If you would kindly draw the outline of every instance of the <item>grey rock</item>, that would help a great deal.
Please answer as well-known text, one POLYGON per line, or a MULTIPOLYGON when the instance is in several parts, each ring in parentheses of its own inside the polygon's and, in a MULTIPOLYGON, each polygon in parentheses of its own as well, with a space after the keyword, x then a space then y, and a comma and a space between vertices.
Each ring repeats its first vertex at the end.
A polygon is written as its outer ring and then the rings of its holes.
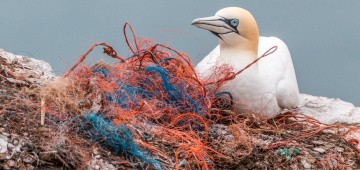
MULTIPOLYGON (((0 58, 5 59, 5 62, 12 67, 7 67, 5 64, 3 67, 4 72, 7 72, 25 77, 28 82, 32 83, 32 85, 41 85, 55 78, 55 74, 54 74, 50 65, 50 64, 44 61, 24 56, 19 55, 15 55, 11 53, 7 52, 2 49, 0 49, 0 58)), ((16 80, 11 78, 7 80, 10 81, 17 81, 13 83, 23 83, 28 84, 22 80, 16 80), (21 82, 17 82, 19 81, 23 81, 21 82)))
POLYGON ((299 111, 303 114, 311 117, 319 121, 324 124, 333 124, 337 123, 354 124, 360 125, 360 108, 356 107, 352 104, 338 99, 314 96, 305 94, 301 94, 301 103, 299 107, 299 111))
POLYGON ((318 152, 321 153, 325 153, 327 151, 325 149, 317 147, 318 148, 313 148, 313 150, 318 152))
POLYGON ((340 147, 335 147, 335 150, 338 152, 344 152, 344 148, 340 147))
POLYGON ((0 134, 0 154, 3 154, 7 152, 8 140, 9 139, 5 136, 0 134))
POLYGON ((313 144, 319 145, 323 145, 327 143, 328 142, 320 141, 312 141, 313 144))
POLYGON ((305 159, 301 159, 301 162, 304 168, 306 169, 310 169, 311 168, 311 164, 308 163, 305 159))
POLYGON ((88 170, 115 170, 116 168, 116 167, 108 162, 103 160, 101 157, 101 155, 95 155, 89 163, 87 167, 88 170))

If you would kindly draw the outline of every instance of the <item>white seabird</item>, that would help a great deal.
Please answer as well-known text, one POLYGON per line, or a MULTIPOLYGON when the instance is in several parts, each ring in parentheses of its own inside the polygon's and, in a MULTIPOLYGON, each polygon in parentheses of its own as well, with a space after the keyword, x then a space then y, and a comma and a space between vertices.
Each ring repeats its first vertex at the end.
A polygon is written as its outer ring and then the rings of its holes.
POLYGON ((207 79, 212 75, 214 68, 224 64, 228 64, 233 67, 235 71, 240 70, 255 60, 273 46, 277 46, 277 50, 259 61, 231 80, 221 87, 222 91, 230 92, 236 104, 234 105, 235 112, 239 113, 248 114, 253 113, 258 115, 262 118, 271 118, 279 114, 285 109, 293 109, 298 107, 300 98, 296 77, 290 53, 285 43, 277 37, 259 37, 259 33, 257 24, 251 13, 244 9, 236 7, 228 7, 217 12, 215 16, 195 19, 191 24, 201 28, 210 31, 220 39, 217 47, 196 66, 195 70, 201 79, 207 79))

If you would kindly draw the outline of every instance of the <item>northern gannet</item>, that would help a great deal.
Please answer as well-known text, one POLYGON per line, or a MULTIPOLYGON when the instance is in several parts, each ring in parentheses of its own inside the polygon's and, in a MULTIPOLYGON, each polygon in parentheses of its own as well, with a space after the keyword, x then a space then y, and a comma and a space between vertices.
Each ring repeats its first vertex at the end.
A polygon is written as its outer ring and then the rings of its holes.
POLYGON ((228 64, 233 67, 235 71, 242 69, 257 58, 259 53, 261 55, 273 46, 277 46, 277 50, 270 55, 265 57, 225 84, 220 90, 230 92, 234 100, 235 104, 234 108, 236 113, 248 114, 253 113, 258 115, 264 119, 273 117, 279 114, 285 109, 293 109, 298 107, 300 98, 296 77, 290 53, 285 43, 277 37, 259 37, 259 32, 257 24, 251 13, 244 9, 236 7, 228 7, 218 11, 215 16, 195 19, 191 24, 201 28, 210 31, 220 39, 217 47, 196 66, 195 70, 201 79, 206 79, 213 74, 214 68, 224 64, 228 64))

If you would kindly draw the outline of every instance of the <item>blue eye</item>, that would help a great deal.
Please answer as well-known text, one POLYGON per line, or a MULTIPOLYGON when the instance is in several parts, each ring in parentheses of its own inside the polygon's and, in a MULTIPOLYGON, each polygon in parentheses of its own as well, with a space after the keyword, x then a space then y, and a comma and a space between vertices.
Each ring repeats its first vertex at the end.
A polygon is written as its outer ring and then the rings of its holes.
POLYGON ((232 19, 230 22, 231 26, 236 27, 238 26, 239 22, 239 20, 237 19, 232 19))

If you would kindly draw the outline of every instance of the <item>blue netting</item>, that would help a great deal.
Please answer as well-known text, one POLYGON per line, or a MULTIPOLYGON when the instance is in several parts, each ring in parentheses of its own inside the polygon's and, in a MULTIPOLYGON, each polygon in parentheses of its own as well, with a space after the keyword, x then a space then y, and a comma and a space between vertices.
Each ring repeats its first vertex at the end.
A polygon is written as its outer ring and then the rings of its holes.
MULTIPOLYGON (((126 75, 120 79, 114 79, 114 70, 101 67, 92 69, 93 73, 104 81, 111 82, 115 82, 117 88, 110 93, 108 92, 103 92, 104 108, 97 115, 93 113, 87 114, 85 117, 85 122, 81 126, 93 141, 100 142, 100 144, 112 150, 117 154, 121 152, 127 155, 131 155, 139 159, 144 162, 151 164, 156 169, 161 169, 160 163, 149 155, 145 150, 141 150, 135 143, 131 132, 126 125, 114 126, 110 119, 104 119, 103 115, 109 116, 113 113, 114 109, 136 109, 140 106, 141 100, 152 100, 161 96, 166 103, 178 109, 180 113, 183 112, 194 112, 200 115, 203 113, 205 106, 198 104, 203 99, 200 97, 194 100, 188 93, 186 82, 179 77, 176 79, 176 83, 172 83, 174 80, 170 78, 177 77, 170 72, 168 73, 165 68, 158 66, 148 66, 142 71, 149 77, 139 77, 138 82, 131 82, 131 77, 126 77, 126 75), (158 80, 160 75, 160 83, 156 84, 154 80, 158 80), (108 107, 105 105, 111 105, 116 107, 108 107), (86 129, 84 125, 90 125, 86 129), (166 94, 167 97, 162 96, 166 94)), ((165 58, 162 60, 157 60, 152 56, 153 63, 168 62, 174 58, 165 58)), ((138 57, 137 54, 131 57, 138 57)), ((97 88, 95 85, 93 88, 97 88)))
POLYGON ((160 163, 156 160, 151 157, 145 150, 141 150, 135 143, 131 131, 127 127, 123 125, 115 126, 112 123, 100 116, 90 113, 85 116, 84 124, 92 127, 85 130, 92 140, 99 142, 102 145, 112 150, 117 154, 122 153, 134 156, 142 161, 150 164, 156 169, 161 169, 160 163))
POLYGON ((155 71, 159 73, 161 77, 163 83, 163 87, 164 89, 170 97, 170 101, 175 102, 184 101, 184 95, 186 99, 193 105, 195 114, 196 113, 199 114, 198 104, 192 99, 184 89, 184 84, 182 90, 180 90, 169 82, 169 80, 164 69, 158 66, 148 66, 145 70, 145 71, 150 72, 155 71))
POLYGON ((105 77, 109 74, 109 70, 108 70, 104 68, 94 68, 93 67, 92 72, 97 73, 99 73, 105 76, 105 77))
MULTIPOLYGON (((166 100, 167 103, 176 105, 176 107, 183 111, 190 109, 196 113, 202 115, 202 111, 199 107, 198 103, 190 97, 185 88, 185 83, 180 79, 176 85, 171 84, 165 70, 161 67, 157 66, 149 66, 145 68, 146 72, 150 73, 155 71, 160 74, 163 85, 159 86, 163 88, 170 97, 166 100), (184 106, 184 99, 186 104, 184 106)), ((136 108, 138 103, 137 96, 143 99, 151 99, 155 96, 160 95, 160 91, 149 91, 144 88, 146 87, 138 86, 133 86, 118 80, 117 82, 119 89, 114 92, 116 93, 106 94, 106 100, 110 101, 111 103, 120 105, 120 107, 125 108, 132 108, 132 109, 136 108)), ((110 74, 108 69, 103 68, 98 68, 91 70, 94 72, 99 73, 105 76, 105 80, 108 74, 110 74)), ((148 79, 143 80, 143 84, 149 84, 152 82, 148 79)), ((163 61, 174 59, 172 58, 167 58, 163 61)))

